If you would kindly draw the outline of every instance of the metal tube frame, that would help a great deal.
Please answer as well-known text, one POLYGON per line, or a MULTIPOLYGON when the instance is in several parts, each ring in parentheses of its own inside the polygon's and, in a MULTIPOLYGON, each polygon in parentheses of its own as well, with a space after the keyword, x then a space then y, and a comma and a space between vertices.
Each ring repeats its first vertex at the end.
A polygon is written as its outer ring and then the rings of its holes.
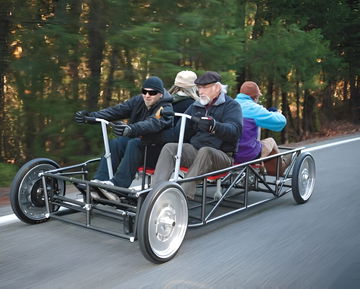
POLYGON ((224 169, 191 178, 187 178, 177 181, 180 183, 202 179, 203 181, 202 187, 203 189, 200 196, 194 200, 189 202, 189 222, 188 227, 198 227, 239 212, 276 199, 283 196, 291 191, 291 177, 290 173, 297 157, 293 158, 288 170, 284 176, 279 175, 280 166, 277 166, 277 172, 275 176, 270 176, 259 173, 252 165, 257 164, 266 160, 277 158, 279 163, 282 156, 288 154, 294 154, 298 156, 303 148, 286 148, 287 151, 282 152, 278 154, 237 165, 224 169), (222 183, 223 190, 221 198, 218 200, 211 199, 208 195, 208 183, 207 181, 208 177, 222 174, 227 172, 229 174, 223 178, 222 183), (264 197, 260 200, 254 202, 250 202, 249 195, 251 191, 265 193, 264 197), (251 172, 255 177, 256 188, 251 188, 249 177, 251 172), (243 195, 243 200, 237 200, 233 197, 243 195), (244 186, 238 187, 239 182, 244 180, 244 186), (232 180, 230 184, 225 183, 229 180, 230 175, 232 180), (200 214, 193 213, 200 208, 200 214), (269 181, 270 177, 275 181, 269 181), (208 214, 204 212, 209 211, 208 214))
MULTIPOLYGON (((290 172, 294 165, 296 158, 303 148, 290 148, 280 147, 285 152, 233 166, 194 177, 181 179, 178 178, 180 170, 181 157, 186 121, 192 117, 185 114, 176 113, 181 119, 180 134, 175 166, 174 181, 180 184, 185 182, 202 180, 202 189, 201 196, 192 201, 188 201, 189 205, 195 203, 195 206, 189 206, 189 228, 202 226, 217 220, 281 197, 291 191, 291 187, 288 183, 291 178, 290 172), (224 188, 221 196, 217 201, 208 196, 208 177, 227 173, 221 180, 221 187, 224 188), (275 158, 277 158, 276 176, 270 177, 259 172, 253 165, 275 158), (280 158, 286 154, 294 155, 290 167, 285 176, 280 176, 280 158), (248 194, 252 191, 267 193, 267 197, 255 202, 250 202, 248 194), (255 176, 255 187, 250 187, 250 172, 255 176), (235 199, 239 195, 242 199, 235 199), (274 181, 268 180, 275 177, 274 181), (201 212, 196 215, 197 210, 201 212)), ((52 170, 39 174, 42 178, 47 216, 53 218, 112 235, 130 240, 132 242, 137 239, 137 227, 139 222, 138 217, 143 203, 151 188, 145 189, 143 184, 142 189, 138 191, 87 181, 87 165, 101 159, 93 159, 80 164, 52 170), (80 185, 85 189, 79 191, 84 195, 83 201, 49 193, 46 184, 46 178, 51 178, 74 184, 78 189, 80 185), (130 233, 121 233, 92 225, 92 218, 96 215, 100 215, 125 222, 127 218, 134 218, 133 227, 130 233), (120 202, 116 202, 105 199, 101 199, 94 203, 91 199, 91 187, 106 189, 122 198, 120 202), (85 213, 85 224, 65 217, 68 213, 80 213, 85 213), (81 179, 72 176, 81 175, 81 179), (54 208, 63 208, 54 212, 54 208), (129 201, 136 204, 130 205, 129 201), (106 209, 103 205, 109 205, 106 209)), ((110 123, 105 120, 95 119, 101 123, 105 149, 105 156, 109 171, 109 177, 113 176, 108 138, 106 127, 110 123)))

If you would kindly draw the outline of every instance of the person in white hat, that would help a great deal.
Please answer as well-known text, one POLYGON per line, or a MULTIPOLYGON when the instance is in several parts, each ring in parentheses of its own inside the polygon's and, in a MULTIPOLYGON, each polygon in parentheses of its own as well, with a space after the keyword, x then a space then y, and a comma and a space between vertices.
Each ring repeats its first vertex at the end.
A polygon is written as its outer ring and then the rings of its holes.
POLYGON ((183 113, 193 102, 199 99, 197 92, 197 88, 194 82, 197 78, 196 72, 185 70, 179 72, 176 76, 173 86, 169 89, 169 93, 173 95, 173 101, 172 103, 174 111, 175 112, 183 113))

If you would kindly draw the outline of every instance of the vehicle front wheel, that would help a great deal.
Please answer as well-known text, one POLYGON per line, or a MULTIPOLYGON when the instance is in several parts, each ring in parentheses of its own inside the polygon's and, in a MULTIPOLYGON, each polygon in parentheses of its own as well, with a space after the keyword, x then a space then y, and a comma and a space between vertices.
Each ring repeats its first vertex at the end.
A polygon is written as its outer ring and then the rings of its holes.
POLYGON ((176 255, 181 245, 186 233, 188 221, 188 208, 185 195, 180 185, 172 182, 164 182, 155 187, 146 197, 139 214, 139 222, 138 239, 140 244, 140 248, 144 256, 150 261, 154 263, 163 263, 168 261, 176 255))

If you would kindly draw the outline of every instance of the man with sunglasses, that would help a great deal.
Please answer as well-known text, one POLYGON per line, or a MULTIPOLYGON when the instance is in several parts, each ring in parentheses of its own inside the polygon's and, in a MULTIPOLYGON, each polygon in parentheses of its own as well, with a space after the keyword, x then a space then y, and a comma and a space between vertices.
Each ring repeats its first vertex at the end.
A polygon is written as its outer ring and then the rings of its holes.
MULTIPOLYGON (((87 116, 105 119, 109 121, 117 121, 123 119, 128 119, 127 125, 126 123, 117 124, 114 128, 114 132, 118 137, 110 141, 109 145, 112 159, 112 168, 115 173, 113 178, 109 180, 106 160, 103 156, 93 181, 128 188, 131 184, 135 176, 138 167, 143 164, 143 159, 144 145, 149 144, 161 145, 162 141, 160 131, 173 125, 172 106, 172 97, 164 87, 161 79, 155 76, 147 78, 144 82, 141 93, 122 103, 96 112, 80 111, 76 112, 75 117, 75 121, 79 123, 85 123, 87 116)), ((117 196, 102 189, 102 193, 108 198, 112 200, 118 200, 117 196)), ((93 197, 99 197, 92 193, 93 197)))
MULTIPOLYGON (((242 114, 240 105, 226 94, 226 86, 220 83, 221 79, 220 75, 215 72, 209 71, 204 74, 195 80, 199 93, 199 100, 194 102, 184 113, 192 116, 191 121, 187 121, 184 141, 181 159, 181 166, 189 168, 187 177, 193 177, 213 171, 222 169, 231 166, 233 162, 233 154, 236 149, 237 142, 241 135, 242 131, 242 114)), ((169 179, 175 167, 175 159, 178 143, 167 143, 162 149, 156 165, 155 172, 152 182, 153 188, 160 183, 169 179)), ((187 196, 191 199, 195 197, 196 181, 191 182, 186 182, 181 184, 187 196)), ((175 134, 179 135, 180 123, 178 122, 175 128, 175 134)))

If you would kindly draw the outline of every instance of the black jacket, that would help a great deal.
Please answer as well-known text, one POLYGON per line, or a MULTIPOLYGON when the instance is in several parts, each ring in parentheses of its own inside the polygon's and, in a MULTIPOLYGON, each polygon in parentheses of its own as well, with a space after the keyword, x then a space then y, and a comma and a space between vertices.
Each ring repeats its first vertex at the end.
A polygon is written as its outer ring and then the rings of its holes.
MULTIPOLYGON (((212 133, 205 132, 197 129, 197 124, 192 121, 187 121, 185 132, 185 137, 184 141, 188 141, 197 149, 199 149, 206 146, 221 150, 225 152, 235 152, 238 140, 241 136, 243 123, 241 107, 237 102, 227 95, 223 93, 221 93, 217 100, 209 107, 203 106, 197 101, 192 104, 185 112, 186 114, 197 117, 210 116, 216 121, 215 131, 212 133)), ((180 122, 177 122, 176 131, 179 131, 180 122)))
POLYGON ((174 112, 184 113, 189 106, 194 102, 194 99, 190 96, 186 96, 174 94, 173 97, 173 101, 172 105, 173 105, 174 112))
POLYGON ((114 121, 124 119, 128 119, 128 124, 131 128, 131 132, 130 137, 140 137, 145 144, 152 143, 162 143, 161 135, 159 133, 160 131, 173 125, 173 116, 168 115, 173 111, 172 104, 172 96, 165 90, 163 97, 158 102, 148 109, 144 103, 142 95, 137 95, 128 100, 123 103, 96 112, 92 112, 91 116, 105 119, 109 121, 114 121), (163 110, 164 114, 160 114, 160 110, 163 110))

